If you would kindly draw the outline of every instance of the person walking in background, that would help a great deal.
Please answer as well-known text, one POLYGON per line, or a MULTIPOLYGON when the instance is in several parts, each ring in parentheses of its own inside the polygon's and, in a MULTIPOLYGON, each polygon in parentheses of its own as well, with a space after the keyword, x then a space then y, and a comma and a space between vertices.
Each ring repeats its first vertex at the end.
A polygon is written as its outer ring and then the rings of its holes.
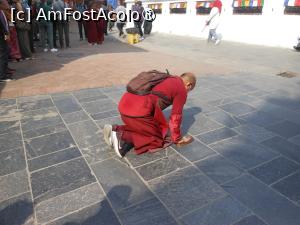
MULTIPOLYGON (((63 17, 61 18, 60 18, 56 21, 58 32, 60 47, 60 48, 64 48, 64 39, 66 48, 68 48, 70 47, 69 38, 69 20, 68 18, 64 19, 63 17)), ((68 4, 65 1, 61 0, 55 0, 55 1, 53 4, 53 10, 56 12, 61 12, 62 15, 64 15, 64 12, 65 8, 68 8, 68 4)), ((54 37, 56 37, 56 29, 54 32, 54 37)))
MULTIPOLYGON (((119 37, 125 37, 123 29, 126 23, 122 21, 121 22, 119 17, 117 17, 117 21, 116 25, 119 31, 119 37)), ((124 1, 119 1, 119 4, 115 10, 115 12, 118 16, 119 13, 121 17, 121 13, 125 13, 123 14, 126 15, 126 9, 124 5, 124 1)))
MULTIPOLYGON (((49 47, 51 52, 57 52, 57 50, 53 45, 53 25, 51 20, 44 20, 42 17, 41 20, 39 22, 39 27, 41 38, 41 42, 43 49, 44 47, 44 52, 47 52, 49 47), (47 36, 48 44, 48 49, 46 46, 46 38, 47 36)), ((40 9, 41 7, 44 11, 46 15, 51 11, 51 7, 52 3, 51 0, 41 0, 40 9)))
POLYGON ((132 7, 132 12, 137 12, 139 16, 139 21, 134 21, 134 24, 137 29, 138 29, 140 37, 140 41, 143 40, 144 40, 144 34, 142 29, 142 25, 144 20, 143 15, 144 7, 143 9, 142 2, 140 1, 136 1, 134 5, 132 7))
MULTIPOLYGON (((79 33, 80 39, 81 42, 83 39, 83 29, 84 31, 85 38, 87 38, 87 34, 85 21, 82 19, 77 21, 79 33)), ((82 16, 83 14, 83 12, 87 10, 87 6, 85 5, 84 0, 80 1, 82 2, 76 4, 75 7, 77 11, 81 13, 82 16)))
POLYGON ((215 0, 212 4, 212 10, 211 8, 210 14, 206 21, 206 26, 209 26, 209 31, 208 42, 213 41, 216 45, 219 44, 221 40, 219 34, 217 34, 217 29, 219 25, 220 20, 220 16, 222 9, 222 2, 219 0, 215 0))

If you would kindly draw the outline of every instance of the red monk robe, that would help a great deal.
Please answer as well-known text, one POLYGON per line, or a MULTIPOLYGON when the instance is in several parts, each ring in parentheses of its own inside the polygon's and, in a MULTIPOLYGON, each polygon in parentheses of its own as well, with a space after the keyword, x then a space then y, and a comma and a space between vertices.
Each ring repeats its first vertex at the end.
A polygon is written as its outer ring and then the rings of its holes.
POLYGON ((135 153, 140 154, 149 151, 155 151, 171 144, 166 137, 168 129, 170 129, 171 137, 172 142, 176 143, 182 138, 180 128, 182 120, 182 111, 187 98, 187 92, 183 80, 179 77, 170 77, 165 80, 153 88, 153 91, 159 92, 161 93, 173 102, 172 110, 169 122, 169 125, 161 111, 169 105, 166 102, 157 96, 152 94, 144 96, 140 96, 129 93, 124 94, 119 104, 119 110, 123 121, 125 125, 114 126, 114 130, 121 134, 121 139, 126 142, 134 145, 135 153))

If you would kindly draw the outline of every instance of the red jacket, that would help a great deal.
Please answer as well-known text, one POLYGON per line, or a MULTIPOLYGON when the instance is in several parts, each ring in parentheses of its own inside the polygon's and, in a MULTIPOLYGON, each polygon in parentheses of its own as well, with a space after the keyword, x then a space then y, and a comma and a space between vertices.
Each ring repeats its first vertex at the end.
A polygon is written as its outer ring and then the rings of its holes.
MULTIPOLYGON (((171 136, 173 143, 179 141, 181 137, 181 133, 180 129, 182 120, 182 114, 183 108, 187 98, 187 91, 181 78, 179 77, 172 77, 168 78, 153 88, 153 91, 162 93, 162 94, 172 101, 172 111, 170 117, 168 126, 171 132, 171 136)), ((162 105, 169 105, 157 96, 152 94, 144 96, 140 96, 129 93, 125 93, 122 98, 119 104, 119 109, 120 113, 127 116, 134 117, 154 116, 162 125, 166 124, 164 116, 161 112, 165 107, 162 107, 162 105), (161 100, 166 104, 159 104, 161 100)))

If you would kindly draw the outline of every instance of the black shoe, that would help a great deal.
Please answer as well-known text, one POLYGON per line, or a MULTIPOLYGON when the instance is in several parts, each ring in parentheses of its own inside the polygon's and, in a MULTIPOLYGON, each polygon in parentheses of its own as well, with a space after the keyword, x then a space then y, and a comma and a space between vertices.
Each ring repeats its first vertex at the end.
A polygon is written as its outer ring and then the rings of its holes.
POLYGON ((296 51, 300 51, 300 47, 297 46, 293 46, 296 51))
POLYGON ((112 144, 114 149, 117 155, 121 158, 122 158, 133 148, 133 144, 124 142, 120 137, 119 133, 114 131, 113 130, 111 134, 112 144))

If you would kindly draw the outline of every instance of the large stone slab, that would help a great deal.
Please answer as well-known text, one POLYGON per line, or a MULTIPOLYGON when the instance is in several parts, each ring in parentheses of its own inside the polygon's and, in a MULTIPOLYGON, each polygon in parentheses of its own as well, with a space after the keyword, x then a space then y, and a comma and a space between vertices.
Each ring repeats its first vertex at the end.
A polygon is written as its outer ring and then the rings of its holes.
POLYGON ((71 191, 75 189, 91 183, 95 182, 95 177, 92 175, 90 170, 83 158, 78 158, 73 160, 38 171, 31 174, 31 179, 32 191, 35 203, 39 203, 46 200, 61 194, 71 191))
POLYGON ((248 172, 250 173, 259 179, 263 182, 269 185, 290 174, 294 172, 300 168, 300 165, 283 157, 280 157, 273 160, 253 169, 248 172))
POLYGON ((29 191, 28 176, 26 170, 23 170, 10 174, 9 175, 0 177, 0 191, 1 189, 0 196, 0 202, 1 202, 19 194, 24 193, 29 191))
POLYGON ((118 213, 122 222, 122 224, 127 225, 155 225, 159 224, 168 225, 174 225, 178 224, 176 222, 165 208, 159 201, 158 199, 154 198, 152 198, 141 203, 125 209, 118 213))
POLYGON ((137 172, 143 177, 143 179, 147 181, 167 174, 174 171, 178 170, 181 168, 186 167, 190 165, 190 163, 179 155, 179 154, 175 153, 170 155, 166 157, 147 164, 136 168, 137 172))
POLYGON ((290 199, 296 202, 299 202, 300 204, 300 171, 297 172, 273 185, 271 186, 274 188, 284 195, 288 197, 290 199))
POLYGON ((232 128, 238 126, 242 124, 241 120, 238 119, 238 118, 227 113, 222 110, 217 111, 213 112, 212 112, 206 115, 210 118, 227 127, 232 128))
POLYGON ((66 126, 62 123, 60 123, 55 125, 39 128, 30 130, 23 132, 23 137, 26 139, 34 138, 37 137, 54 133, 59 133, 57 132, 65 131, 67 130, 66 126))
POLYGON ((111 111, 96 113, 97 114, 92 114, 91 117, 95 120, 99 120, 107 118, 112 117, 118 116, 120 114, 118 110, 111 110, 111 111))
POLYGON ((123 162, 116 159, 109 159, 102 162, 91 165, 93 170, 104 190, 107 196, 111 202, 114 209, 118 211, 129 206, 140 202, 153 197, 153 195, 147 187, 141 180, 134 171, 123 162))
POLYGON ((51 135, 46 135, 31 139, 29 139, 25 140, 27 155, 29 159, 58 151, 64 149, 72 147, 75 147, 76 144, 68 131, 62 131, 62 132, 50 134, 51 135))
POLYGON ((217 199, 226 195, 226 193, 215 183, 203 174, 198 171, 193 167, 188 167, 161 178, 155 179, 149 182, 150 187, 163 202, 173 213, 175 216, 179 217, 197 208, 203 207, 203 206, 212 202, 217 199))
POLYGON ((224 185, 223 188, 228 192, 235 198, 242 203, 251 210, 268 224, 273 225, 295 225, 299 223, 300 219, 300 207, 298 207, 281 195, 264 184, 258 181, 249 175, 245 175, 224 185))
POLYGON ((66 216, 50 223, 47 225, 79 225, 77 224, 84 225, 116 225, 121 225, 116 216, 112 210, 107 200, 106 200, 101 201, 101 202, 85 208, 79 211, 72 214, 66 216))
POLYGON ((74 90, 73 95, 77 98, 80 103, 87 102, 95 101, 98 100, 103 99, 107 99, 108 97, 102 93, 99 89, 82 89, 84 90, 75 91, 74 90))
POLYGON ((75 147, 71 147, 63 150, 54 152, 46 155, 42 155, 42 156, 31 159, 28 160, 28 168, 30 172, 37 170, 54 165, 66 161, 82 156, 79 150, 75 147))
POLYGON ((22 138, 20 132, 21 131, 10 131, 10 132, 0 135, 0 152, 8 151, 15 148, 22 148, 23 146, 22 138))
POLYGON ((117 105, 116 104, 111 101, 113 100, 107 99, 102 99, 104 100, 100 100, 92 102, 86 103, 82 103, 82 105, 88 113, 92 114, 96 114, 102 112, 113 110, 117 109, 117 105))
POLYGON ((62 114, 62 117, 67 124, 70 124, 79 122, 83 121, 88 120, 90 119, 88 115, 82 110, 79 111, 70 113, 62 114))
POLYGON ((192 143, 189 144, 182 147, 180 147, 174 146, 175 149, 186 158, 190 161, 192 162, 200 160, 213 155, 217 154, 217 153, 207 146, 195 139, 192 143))
POLYGON ((14 106, 16 105, 16 99, 0 99, 0 105, 1 107, 14 106))
POLYGON ((222 108, 225 111, 232 114, 232 115, 239 116, 252 112, 256 110, 255 108, 247 104, 246 104, 239 102, 233 102, 235 103, 231 103, 224 105, 218 107, 222 108))
POLYGON ((221 128, 216 130, 201 134, 201 135, 196 136, 199 140, 206 144, 211 144, 222 140, 225 139, 238 135, 239 134, 230 129, 225 127, 226 128, 221 128))
POLYGON ((290 159, 298 162, 299 164, 300 162, 300 146, 289 142, 284 139, 280 137, 275 137, 273 138, 272 138, 263 142, 264 145, 272 149, 273 150, 278 152, 290 159))
POLYGON ((270 151, 270 150, 254 142, 240 136, 236 136, 234 137, 217 143, 209 146, 218 152, 226 158, 230 160, 238 166, 244 169, 249 169, 274 158, 278 156, 278 153, 270 151))
POLYGON ((80 106, 75 98, 71 95, 69 96, 58 98, 53 98, 53 101, 55 105, 61 114, 69 113, 74 112, 76 112, 82 110, 81 106, 80 106))
POLYGON ((28 192, 0 203, 0 224, 7 225, 34 225, 33 204, 32 202, 30 193, 28 192))
POLYGON ((81 148, 81 151, 83 155, 89 164, 93 164, 97 162, 99 162, 112 157, 116 155, 114 151, 103 141, 100 138, 101 144, 94 146, 87 147, 83 148, 81 148))
POLYGON ((235 178, 239 176, 243 173, 243 170, 242 170, 226 159, 219 155, 216 155, 200 161, 194 164, 209 177, 216 182, 220 184, 224 183, 235 178))
POLYGON ((230 225, 234 222, 250 214, 250 210, 237 201, 232 198, 230 196, 217 200, 214 202, 183 217, 182 220, 185 225, 196 225, 200 224, 211 225, 230 225))
POLYGON ((24 152, 23 148, 17 148, 12 150, 4 152, 0 152, 0 176, 2 176, 8 174, 13 173, 17 171, 22 170, 26 168, 26 164, 25 159, 24 152))
POLYGON ((103 136, 100 130, 95 123, 91 120, 86 120, 88 121, 84 121, 73 124, 68 125, 69 128, 76 142, 80 148, 84 148, 103 144, 102 139, 103 141, 103 136))
POLYGON ((92 183, 94 184, 87 185, 75 190, 71 191, 48 200, 40 203, 35 208, 37 220, 38 223, 45 223, 54 219, 65 216, 65 215, 80 209, 94 204, 99 203, 104 200, 104 195, 98 183, 92 183))
POLYGON ((18 109, 21 111, 26 111, 35 110, 43 108, 52 107, 54 106, 52 101, 50 97, 49 98, 41 99, 33 99, 30 101, 22 102, 18 104, 18 109))
POLYGON ((280 135, 281 136, 287 138, 289 138, 297 135, 300 134, 300 124, 293 123, 288 121, 284 121, 275 124, 268 127, 266 128, 269 130, 280 135))
POLYGON ((233 224, 234 225, 268 225, 265 223, 260 219, 256 216, 252 215, 250 216, 248 216, 244 218, 238 222, 233 224))
POLYGON ((0 135, 3 134, 11 132, 19 131, 20 129, 20 122, 18 121, 2 121, 4 122, 0 122, 0 135))
POLYGON ((271 114, 261 111, 254 111, 256 112, 249 113, 240 117, 239 117, 247 123, 254 124, 259 126, 266 127, 279 122, 283 119, 281 119, 276 117, 271 114))
POLYGON ((233 129, 241 135, 243 135, 249 139, 254 141, 258 143, 262 142, 276 136, 276 134, 265 129, 265 128, 255 125, 250 124, 247 124, 239 126, 233 129))

